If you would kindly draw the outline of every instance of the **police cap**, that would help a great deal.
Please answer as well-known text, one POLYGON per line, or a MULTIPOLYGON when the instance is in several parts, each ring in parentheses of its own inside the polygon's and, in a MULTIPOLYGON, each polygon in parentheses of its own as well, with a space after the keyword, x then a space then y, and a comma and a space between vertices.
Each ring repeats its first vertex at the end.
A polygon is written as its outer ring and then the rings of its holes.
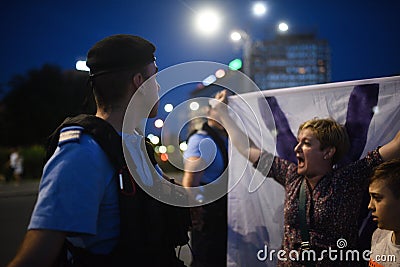
POLYGON ((96 43, 88 52, 86 64, 89 67, 91 76, 95 76, 111 72, 126 70, 132 68, 139 68, 144 66, 151 62, 155 61, 154 53, 155 51, 155 46, 147 40, 138 36, 126 34, 117 34, 105 38, 96 43))

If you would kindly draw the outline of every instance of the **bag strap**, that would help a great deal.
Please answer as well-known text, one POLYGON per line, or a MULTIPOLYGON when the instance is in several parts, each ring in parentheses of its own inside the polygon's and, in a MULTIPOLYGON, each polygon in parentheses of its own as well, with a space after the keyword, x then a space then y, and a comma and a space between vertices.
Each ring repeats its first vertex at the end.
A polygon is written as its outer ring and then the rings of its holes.
POLYGON ((310 248, 310 242, 309 229, 306 216, 306 180, 307 179, 303 178, 300 189, 299 200, 299 223, 301 234, 301 240, 302 238, 301 247, 302 249, 309 250, 310 248))
POLYGON ((206 123, 204 123, 202 127, 202 130, 206 131, 212 138, 216 144, 219 148, 222 154, 224 165, 224 169, 226 169, 228 165, 228 154, 226 144, 225 142, 220 135, 220 134, 217 133, 216 130, 211 127, 206 123))
POLYGON ((199 132, 200 131, 205 131, 212 139, 215 142, 222 154, 224 167, 224 171, 227 168, 228 164, 228 154, 227 150, 226 143, 217 132, 216 130, 209 126, 207 122, 204 122, 200 130, 198 129, 197 129, 188 134, 187 140, 189 140, 191 136, 199 132))

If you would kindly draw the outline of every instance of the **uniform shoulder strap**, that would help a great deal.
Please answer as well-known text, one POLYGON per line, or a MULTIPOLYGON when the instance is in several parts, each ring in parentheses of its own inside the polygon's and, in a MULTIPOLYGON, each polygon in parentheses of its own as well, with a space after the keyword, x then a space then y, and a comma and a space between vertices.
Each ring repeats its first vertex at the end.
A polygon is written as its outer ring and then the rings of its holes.
POLYGON ((121 137, 112 126, 112 125, 104 120, 93 115, 85 114, 80 115, 66 118, 62 124, 50 135, 47 141, 46 162, 51 156, 53 154, 59 143, 61 130, 67 127, 76 126, 82 127, 82 131, 92 136, 93 138, 100 146, 107 155, 109 159, 113 165, 116 169, 121 169, 125 164, 123 156, 122 139, 121 137))

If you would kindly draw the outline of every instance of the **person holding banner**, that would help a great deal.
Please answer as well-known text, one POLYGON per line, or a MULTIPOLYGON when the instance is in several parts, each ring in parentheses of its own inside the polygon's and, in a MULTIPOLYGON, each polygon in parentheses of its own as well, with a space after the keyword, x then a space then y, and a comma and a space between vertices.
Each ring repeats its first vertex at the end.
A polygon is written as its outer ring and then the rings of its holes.
POLYGON ((222 124, 228 132, 229 138, 238 151, 252 163, 254 167, 264 175, 274 179, 284 187, 286 194, 284 213, 284 233, 282 245, 282 250, 278 254, 278 266, 355 266, 363 263, 365 256, 356 251, 358 234, 357 221, 363 194, 368 186, 368 178, 374 168, 383 162, 400 156, 400 130, 390 142, 369 152, 366 157, 339 168, 334 167, 346 153, 349 146, 348 136, 344 127, 331 119, 312 119, 300 125, 297 137, 297 144, 294 148, 297 160, 297 164, 276 156, 258 147, 254 143, 236 124, 229 114, 227 107, 228 100, 226 90, 218 92, 213 108, 219 113, 222 124))
MULTIPOLYGON (((218 115, 211 107, 207 107, 207 119, 199 130, 195 130, 189 134, 188 141, 188 147, 184 154, 184 159, 185 165, 182 183, 183 187, 193 187, 200 186, 221 181, 220 177, 227 174, 226 170, 228 163, 228 144, 227 133, 223 127, 218 123, 219 119, 218 115)), ((191 266, 196 267, 221 267, 226 266, 227 256, 227 196, 225 195, 212 203, 204 204, 203 196, 199 194, 194 198, 199 202, 200 206, 191 208, 192 223, 191 236, 191 241, 193 249, 193 258, 191 266)))

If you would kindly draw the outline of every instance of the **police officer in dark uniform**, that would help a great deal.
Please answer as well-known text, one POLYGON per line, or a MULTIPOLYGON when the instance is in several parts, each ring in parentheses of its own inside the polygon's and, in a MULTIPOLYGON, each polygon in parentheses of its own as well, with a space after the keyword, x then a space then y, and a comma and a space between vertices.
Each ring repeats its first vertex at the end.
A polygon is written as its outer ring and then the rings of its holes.
MULTIPOLYGON (((9 267, 20 266, 53 266, 60 254, 66 238, 74 247, 82 248, 96 255, 106 255, 110 253, 118 242, 120 231, 120 223, 118 199, 118 187, 114 180, 115 176, 115 170, 106 154, 92 136, 85 133, 81 127, 77 126, 63 128, 59 134, 58 146, 44 168, 37 202, 34 209, 23 244, 14 259, 10 262, 9 267)), ((133 103, 136 112, 132 122, 132 127, 136 127, 143 118, 157 115, 159 86, 154 75, 158 70, 154 57, 155 47, 152 43, 138 36, 120 34, 107 37, 95 44, 88 52, 87 64, 90 69, 90 79, 96 102, 97 110, 95 116, 109 123, 117 132, 121 133, 124 116, 130 100, 136 93, 136 101, 141 104, 133 103), (146 91, 138 89, 146 82, 146 91)))

